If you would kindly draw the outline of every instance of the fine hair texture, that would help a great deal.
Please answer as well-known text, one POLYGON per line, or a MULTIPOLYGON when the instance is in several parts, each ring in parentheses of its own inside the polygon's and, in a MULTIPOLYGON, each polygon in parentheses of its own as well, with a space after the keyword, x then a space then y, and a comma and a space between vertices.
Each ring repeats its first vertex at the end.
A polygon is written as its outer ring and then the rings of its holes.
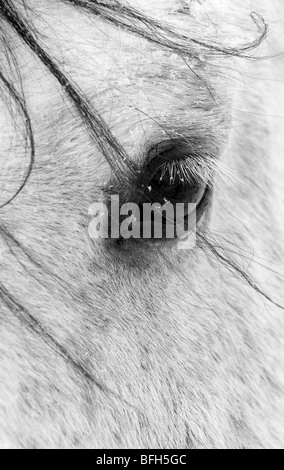
MULTIPOLYGON (((261 31, 256 40, 237 48, 227 47, 222 47, 216 43, 207 43, 190 37, 185 37, 152 19, 144 16, 133 8, 125 7, 116 2, 107 4, 101 1, 89 0, 62 0, 75 8, 82 9, 91 15, 99 16, 100 19, 133 34, 141 36, 145 39, 184 57, 195 58, 200 54, 200 49, 209 50, 212 55, 233 56, 239 57, 249 60, 261 60, 251 54, 263 41, 268 33, 268 27, 263 18, 253 12, 252 18, 261 31), (194 51, 194 46, 198 46, 198 53, 194 51)), ((124 175, 133 176, 137 170, 130 161, 125 151, 109 129, 106 123, 93 106, 92 107, 80 89, 68 79, 55 62, 37 41, 29 24, 19 13, 16 8, 16 3, 11 0, 0 0, 0 13, 2 31, 9 25, 20 36, 22 40, 39 58, 48 70, 57 80, 76 109, 84 124, 99 147, 110 166, 117 181, 123 183, 124 175)), ((17 197, 27 183, 33 168, 36 154, 32 125, 24 98, 18 94, 8 77, 0 69, 0 80, 15 102, 24 119, 30 150, 30 163, 23 181, 15 194, 9 200, 4 203, 0 209, 5 207, 17 197)), ((248 282, 257 291, 271 301, 273 300, 258 287, 256 283, 230 259, 223 255, 206 237, 202 232, 198 234, 200 244, 229 268, 234 270, 248 282)))
MULTIPOLYGON (((13 62, 15 53, 5 39, 5 31, 13 30, 30 51, 38 57, 47 70, 57 81, 92 138, 111 168, 114 185, 130 187, 132 181, 143 178, 139 172, 140 168, 132 162, 123 146, 113 134, 104 119, 89 101, 79 86, 66 75, 37 38, 37 33, 17 8, 17 0, 0 0, 0 29, 2 45, 11 62, 13 62)), ((179 56, 183 59, 197 59, 203 51, 214 57, 237 57, 247 60, 255 60, 266 59, 254 56, 254 51, 262 44, 268 33, 268 26, 263 18, 253 12, 252 18, 259 30, 255 41, 235 47, 223 46, 216 42, 205 43, 202 39, 184 35, 128 6, 124 6, 115 1, 106 3, 94 0, 61 0, 62 2, 99 19, 126 32, 139 37, 179 56)), ((24 95, 19 94, 7 73, 0 67, 0 81, 2 96, 8 95, 13 102, 17 111, 23 122, 26 135, 26 151, 29 151, 30 161, 24 178, 17 190, 0 208, 0 234, 12 254, 16 256, 20 252, 44 272, 46 268, 11 234, 1 219, 1 211, 14 202, 28 184, 37 156, 37 150, 33 133, 33 123, 30 117, 24 95)), ((73 356, 41 324, 9 291, 0 278, 0 298, 10 312, 34 333, 40 337, 71 365, 73 369, 105 394, 125 402, 128 406, 132 406, 88 371, 88 368, 73 356)), ((223 246, 217 236, 198 228, 197 243, 206 255, 215 259, 235 275, 245 281, 251 288, 281 309, 284 308, 269 296, 269 292, 264 291, 236 261, 230 251, 223 246)), ((208 83, 202 83, 210 90, 208 83)), ((21 80, 20 70, 17 77, 21 80)), ((144 181, 147 182, 147 174, 144 181)))

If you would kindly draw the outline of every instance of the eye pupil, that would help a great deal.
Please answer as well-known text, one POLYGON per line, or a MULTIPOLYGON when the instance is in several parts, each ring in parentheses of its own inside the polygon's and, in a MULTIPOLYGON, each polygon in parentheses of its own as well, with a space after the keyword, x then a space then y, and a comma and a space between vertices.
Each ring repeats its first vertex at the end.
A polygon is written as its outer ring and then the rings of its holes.
POLYGON ((156 192, 161 192, 161 194, 165 194, 169 199, 173 199, 176 202, 180 202, 176 200, 180 198, 182 202, 184 192, 187 191, 187 185, 181 181, 180 177, 177 175, 175 178, 170 176, 169 174, 162 175, 160 171, 153 178, 151 182, 152 186, 154 186, 156 192))
POLYGON ((194 203, 198 201, 200 194, 202 194, 206 185, 189 176, 185 171, 186 166, 190 167, 190 157, 186 156, 184 160, 166 159, 164 154, 159 155, 151 165, 149 173, 151 176, 148 186, 150 186, 154 197, 160 195, 160 200, 166 198, 173 203, 194 203))
POLYGON ((158 145, 149 153, 149 157, 144 169, 141 173, 143 176, 143 181, 141 185, 143 189, 142 196, 140 200, 141 207, 146 203, 157 204, 162 207, 167 203, 175 205, 180 203, 184 204, 184 213, 188 214, 193 210, 188 207, 188 204, 196 204, 197 212, 197 220, 200 219, 208 204, 211 193, 207 184, 196 171, 197 166, 196 162, 197 158, 188 144, 183 142, 174 144, 172 142, 167 145, 164 143, 158 145))

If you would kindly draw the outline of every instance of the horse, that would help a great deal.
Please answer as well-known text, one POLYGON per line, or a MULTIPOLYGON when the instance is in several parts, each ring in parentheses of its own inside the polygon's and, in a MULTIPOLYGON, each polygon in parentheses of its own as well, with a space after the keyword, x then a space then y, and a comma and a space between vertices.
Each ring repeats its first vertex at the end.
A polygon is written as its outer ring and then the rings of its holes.
MULTIPOLYGON (((284 141, 282 132, 284 96, 283 25, 284 5, 279 1, 157 0, 0 0, 0 137, 0 365, 0 447, 4 449, 148 449, 245 449, 284 448, 284 350, 283 289, 284 141), (159 239, 140 237, 111 236, 91 238, 92 206, 103 200, 107 208, 112 197, 118 198, 120 204, 169 203, 194 203, 196 210, 196 240, 191 249, 179 249, 179 239, 168 239, 164 231, 159 239)), ((163 228, 169 218, 162 217, 163 228)))

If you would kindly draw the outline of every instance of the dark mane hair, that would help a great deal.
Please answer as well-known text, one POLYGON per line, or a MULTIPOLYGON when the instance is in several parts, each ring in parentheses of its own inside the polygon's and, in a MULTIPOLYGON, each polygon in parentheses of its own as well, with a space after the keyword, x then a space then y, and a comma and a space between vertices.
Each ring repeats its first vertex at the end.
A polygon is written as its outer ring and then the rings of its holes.
MULTIPOLYGON (((103 2, 94 0, 62 0, 63 2, 94 16, 98 16, 103 21, 111 24, 128 32, 142 37, 146 40, 154 43, 183 57, 198 58, 202 50, 209 50, 211 54, 231 57, 256 58, 248 54, 261 44, 268 32, 268 26, 260 16, 253 13, 252 18, 261 30, 261 34, 251 43, 243 45, 238 48, 222 47, 216 43, 206 43, 200 40, 184 36, 164 25, 160 24, 156 21, 143 15, 138 11, 132 8, 123 6, 116 2, 107 4, 103 2)), ((106 123, 95 109, 89 102, 77 85, 72 83, 55 62, 37 41, 32 27, 17 11, 14 0, 0 0, 0 17, 3 21, 0 25, 0 30, 4 31, 8 24, 35 55, 39 58, 47 69, 56 79, 72 103, 111 167, 117 178, 126 169, 132 168, 126 152, 111 132, 106 123)), ((0 209, 9 204, 21 192, 28 180, 33 168, 35 156, 35 150, 32 127, 27 108, 23 97, 19 96, 13 85, 5 75, 0 70, 0 80, 16 103, 26 122, 26 131, 30 142, 31 154, 30 164, 23 182, 14 196, 3 204, 0 209)))
MULTIPOLYGON (((186 58, 198 58, 202 51, 209 51, 213 56, 232 57, 240 57, 245 59, 260 60, 251 53, 263 42, 268 32, 268 26, 259 15, 253 13, 252 18, 260 31, 255 41, 235 47, 224 47, 216 42, 207 43, 198 38, 187 36, 149 17, 145 16, 137 10, 122 5, 118 2, 107 2, 92 0, 60 0, 89 15, 98 17, 103 21, 144 39, 164 49, 186 58)), ((71 82, 54 60, 37 40, 35 32, 29 21, 17 10, 17 0, 0 0, 0 29, 2 45, 10 56, 14 54, 4 38, 6 29, 12 29, 22 41, 41 61, 49 72, 59 83, 78 114, 110 166, 116 178, 120 180, 125 172, 135 175, 137 169, 130 161, 125 150, 112 133, 107 124, 94 107, 89 102, 77 84, 71 82)), ((0 207, 2 209, 12 202, 21 192, 27 183, 33 170, 36 154, 36 149, 33 134, 33 127, 24 97, 20 95, 7 75, 4 70, 0 70, 0 82, 15 103, 16 107, 24 122, 30 153, 30 162, 23 181, 14 195, 0 207)), ((206 234, 198 232, 198 244, 210 255, 215 257, 224 265, 241 277, 254 289, 268 300, 282 308, 267 295, 260 288, 240 266, 217 244, 209 240, 206 234)), ((4 286, 0 282, 0 295, 2 300, 17 316, 21 316, 36 333, 46 336, 47 341, 52 342, 55 347, 85 375, 89 378, 88 373, 67 354, 58 343, 45 332, 43 328, 27 310, 17 303, 4 286)), ((0 221, 0 236, 11 237, 0 221)), ((24 5, 26 0, 21 0, 24 5)), ((25 249, 18 244, 20 248, 25 249)))

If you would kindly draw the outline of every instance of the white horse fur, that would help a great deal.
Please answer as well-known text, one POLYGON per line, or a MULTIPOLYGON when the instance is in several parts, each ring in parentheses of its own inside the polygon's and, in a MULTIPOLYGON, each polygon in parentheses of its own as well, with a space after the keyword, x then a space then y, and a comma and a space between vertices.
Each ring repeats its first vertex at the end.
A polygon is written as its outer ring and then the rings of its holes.
MULTIPOLYGON (((242 0, 123 0, 120 4, 130 6, 185 36, 225 47, 239 47, 255 40, 261 33, 261 23, 252 21, 251 11, 261 14, 270 29, 266 40, 246 58, 229 57, 201 47, 199 59, 181 56, 167 48, 112 25, 61 0, 12 0, 13 4, 29 24, 36 39, 100 114, 134 163, 141 163, 149 146, 163 140, 166 132, 191 138, 198 136, 219 158, 212 209, 206 235, 222 256, 237 265, 240 271, 229 266, 201 243, 192 251, 177 251, 174 244, 127 243, 119 248, 88 237, 89 207, 98 200, 103 183, 111 179, 111 168, 63 89, 37 56, 20 38, 18 33, 0 16, 0 67, 19 93, 23 93, 33 128, 36 150, 34 167, 24 188, 14 200, 0 211, 0 448, 284 448, 284 343, 283 286, 284 146, 283 129, 284 117, 283 2, 275 0, 250 1, 242 0), (251 278, 255 288, 246 281, 240 272, 251 278), (210 82, 211 94, 200 77, 210 82)), ((0 205, 13 196, 24 178, 30 157, 24 131, 24 121, 7 88, 0 82, 0 205)), ((192 50, 199 53, 196 43, 192 50)))

